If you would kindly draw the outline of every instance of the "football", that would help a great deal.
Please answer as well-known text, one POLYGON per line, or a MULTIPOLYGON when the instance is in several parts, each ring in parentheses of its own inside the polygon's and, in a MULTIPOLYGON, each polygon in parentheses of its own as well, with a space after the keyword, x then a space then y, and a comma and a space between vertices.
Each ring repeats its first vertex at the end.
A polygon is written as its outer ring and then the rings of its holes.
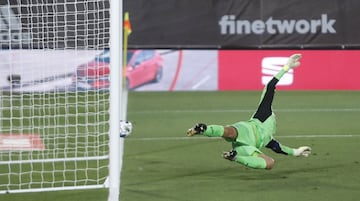
POLYGON ((120 120, 120 129, 119 134, 120 132, 120 137, 127 137, 131 135, 132 129, 133 127, 131 122, 129 121, 122 120, 121 122, 120 120))

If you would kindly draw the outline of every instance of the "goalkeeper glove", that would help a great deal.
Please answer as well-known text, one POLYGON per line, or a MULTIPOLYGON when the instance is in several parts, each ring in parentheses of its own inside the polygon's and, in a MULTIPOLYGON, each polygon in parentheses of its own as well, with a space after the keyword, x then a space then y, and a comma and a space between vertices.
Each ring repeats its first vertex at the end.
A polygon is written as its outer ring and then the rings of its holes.
POLYGON ((300 147, 294 150, 294 156, 302 156, 307 157, 309 156, 311 152, 311 148, 307 146, 304 146, 300 147))
POLYGON ((226 160, 234 161, 236 157, 237 153, 235 150, 230 150, 232 151, 224 152, 223 153, 223 158, 228 159, 226 160))
POLYGON ((189 129, 188 128, 187 134, 188 136, 192 136, 197 134, 201 134, 207 129, 207 125, 203 123, 199 123, 197 124, 193 127, 189 129))
POLYGON ((300 54, 294 54, 290 56, 287 62, 284 66, 284 69, 287 71, 294 68, 298 67, 300 65, 300 61, 299 60, 301 59, 302 55, 300 54))

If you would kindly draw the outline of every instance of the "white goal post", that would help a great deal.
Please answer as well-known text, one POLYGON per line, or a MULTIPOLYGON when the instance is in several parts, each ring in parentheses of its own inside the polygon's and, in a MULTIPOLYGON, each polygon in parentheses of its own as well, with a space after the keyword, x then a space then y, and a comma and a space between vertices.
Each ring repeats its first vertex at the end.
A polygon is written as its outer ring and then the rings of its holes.
POLYGON ((8 0, 0 2, 0 168, 0 194, 10 193, 102 188, 109 188, 109 200, 119 200, 120 176, 122 162, 123 140, 119 136, 119 121, 126 118, 126 106, 121 106, 120 101, 123 97, 122 80, 122 9, 122 0, 58 0, 16 1, 8 0))

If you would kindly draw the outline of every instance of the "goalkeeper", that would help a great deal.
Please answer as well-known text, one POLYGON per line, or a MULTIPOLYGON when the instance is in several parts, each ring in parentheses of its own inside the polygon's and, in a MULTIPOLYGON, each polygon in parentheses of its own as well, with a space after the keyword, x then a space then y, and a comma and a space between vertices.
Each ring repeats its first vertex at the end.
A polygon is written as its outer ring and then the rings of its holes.
POLYGON ((222 137, 227 141, 232 142, 232 150, 223 153, 223 157, 228 160, 237 162, 251 168, 262 169, 272 169, 274 165, 274 160, 260 151, 260 149, 265 147, 270 149, 277 153, 294 156, 303 156, 307 157, 310 154, 311 148, 307 146, 303 146, 294 149, 281 144, 273 137, 276 131, 276 124, 275 115, 272 110, 272 104, 275 92, 276 85, 283 75, 291 69, 299 66, 300 64, 301 54, 295 54, 290 56, 287 62, 283 67, 281 71, 276 74, 265 87, 262 93, 261 100, 257 110, 249 121, 241 121, 228 126, 214 125, 207 125, 202 123, 198 123, 187 131, 187 136, 202 135, 210 137, 222 137))

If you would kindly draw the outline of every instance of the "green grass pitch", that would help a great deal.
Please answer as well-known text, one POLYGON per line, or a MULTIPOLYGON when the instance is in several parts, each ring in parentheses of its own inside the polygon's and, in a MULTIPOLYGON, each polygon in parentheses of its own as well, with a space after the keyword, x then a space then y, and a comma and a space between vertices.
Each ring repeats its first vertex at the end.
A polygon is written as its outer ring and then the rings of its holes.
MULTIPOLYGON (((275 159, 275 167, 271 170, 254 170, 222 159, 221 153, 230 149, 230 144, 221 139, 213 139, 201 136, 192 138, 185 137, 186 130, 198 122, 213 124, 229 124, 237 121, 249 119, 256 108, 260 97, 260 91, 240 92, 129 92, 128 119, 134 123, 133 134, 125 142, 120 196, 122 201, 193 201, 197 200, 216 201, 236 200, 247 201, 265 200, 284 201, 302 201, 306 200, 327 201, 351 201, 360 199, 360 160, 358 156, 360 141, 360 91, 277 91, 273 106, 278 124, 277 138, 281 143, 291 146, 310 145, 314 151, 309 158, 298 158, 281 155, 265 150, 263 151, 275 159)), ((0 201, 24 201, 61 200, 92 201, 107 200, 107 189, 13 194, 0 195, 0 201)))

